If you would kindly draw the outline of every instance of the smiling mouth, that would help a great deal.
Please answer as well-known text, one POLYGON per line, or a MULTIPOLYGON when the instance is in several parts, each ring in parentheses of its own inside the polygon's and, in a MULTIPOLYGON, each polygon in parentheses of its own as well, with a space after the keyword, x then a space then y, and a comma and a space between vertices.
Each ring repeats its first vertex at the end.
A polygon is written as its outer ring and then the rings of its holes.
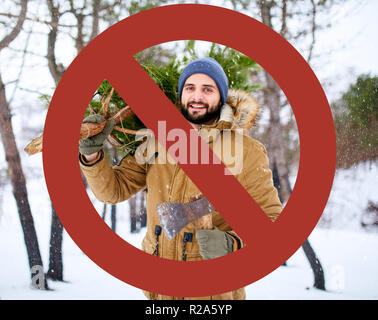
POLYGON ((206 109, 206 106, 204 105, 190 104, 189 107, 194 110, 197 110, 206 109))

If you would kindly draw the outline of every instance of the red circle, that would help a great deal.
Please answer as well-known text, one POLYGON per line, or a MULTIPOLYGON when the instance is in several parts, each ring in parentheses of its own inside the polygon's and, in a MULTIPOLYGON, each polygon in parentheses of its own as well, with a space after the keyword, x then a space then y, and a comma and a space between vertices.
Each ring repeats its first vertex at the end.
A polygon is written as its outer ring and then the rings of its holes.
POLYGON ((76 244, 99 266, 117 278, 134 286, 150 291, 173 296, 206 296, 237 289, 258 280, 274 270, 290 257, 302 244, 314 228, 326 204, 332 184, 335 168, 336 149, 334 128, 329 105, 319 82, 311 69, 302 57, 285 39, 263 24, 245 15, 219 7, 189 4, 159 7, 131 16, 108 29, 92 41, 74 60, 63 76, 55 92, 47 116, 44 132, 44 148, 43 157, 46 182, 54 207, 67 231, 76 244), (297 119, 301 145, 301 154, 298 175, 293 192, 279 218, 273 224, 233 176, 223 174, 223 165, 179 165, 247 244, 245 248, 218 259, 196 262, 186 262, 163 259, 149 255, 135 248, 116 235, 102 220, 89 200, 80 176, 78 160, 78 148, 79 130, 85 109, 98 85, 107 78, 110 82, 147 126, 156 133, 158 120, 167 120, 167 131, 179 127, 189 134, 190 126, 134 59, 134 54, 156 44, 183 39, 194 39, 216 42, 233 48, 251 57, 270 73, 284 91, 297 119), (192 17, 201 22, 185 27, 185 17, 192 17))

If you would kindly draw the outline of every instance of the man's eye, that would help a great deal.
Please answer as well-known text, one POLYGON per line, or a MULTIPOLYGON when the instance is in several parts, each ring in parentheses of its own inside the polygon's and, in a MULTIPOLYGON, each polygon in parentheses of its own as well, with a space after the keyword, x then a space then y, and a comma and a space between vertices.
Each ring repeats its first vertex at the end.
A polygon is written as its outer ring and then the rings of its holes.
POLYGON ((205 90, 204 88, 205 92, 210 93, 214 91, 210 88, 205 88, 205 90))
POLYGON ((193 89, 193 87, 186 87, 186 91, 192 91, 193 89))

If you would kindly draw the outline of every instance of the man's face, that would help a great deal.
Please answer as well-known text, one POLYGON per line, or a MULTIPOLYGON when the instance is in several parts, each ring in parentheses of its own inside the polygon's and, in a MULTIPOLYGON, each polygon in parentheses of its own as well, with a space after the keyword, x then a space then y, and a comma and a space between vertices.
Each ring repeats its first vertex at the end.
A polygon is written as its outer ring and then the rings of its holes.
POLYGON ((189 122, 197 124, 205 124, 210 123, 218 117, 220 113, 220 93, 214 80, 205 74, 197 73, 188 77, 183 87, 181 98, 181 111, 184 116, 189 122))

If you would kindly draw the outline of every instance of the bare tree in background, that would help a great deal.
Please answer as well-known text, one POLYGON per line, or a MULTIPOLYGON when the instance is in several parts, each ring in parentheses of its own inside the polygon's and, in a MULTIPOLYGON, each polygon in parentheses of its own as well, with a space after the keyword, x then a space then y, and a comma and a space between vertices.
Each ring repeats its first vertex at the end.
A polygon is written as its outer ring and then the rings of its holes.
MULTIPOLYGON (((46 281, 43 274, 43 266, 36 232, 27 193, 26 182, 21 163, 20 155, 18 151, 11 120, 12 117, 10 107, 6 97, 5 85, 0 74, 0 131, 5 153, 6 160, 8 164, 9 175, 12 186, 14 198, 15 198, 25 242, 28 257, 29 267, 31 271, 32 286, 39 289, 48 289, 46 281), (35 270, 42 273, 38 275, 39 281, 33 281, 35 270)), ((19 34, 25 21, 28 2, 27 0, 21 1, 20 12, 15 26, 0 42, 0 51, 7 47, 19 34)))
MULTIPOLYGON (((61 9, 64 5, 63 1, 46 0, 47 5, 50 16, 50 20, 49 24, 50 30, 47 37, 48 43, 46 56, 50 73, 56 85, 57 86, 64 73, 65 68, 62 63, 57 62, 55 50, 57 39, 61 28, 60 21, 61 17, 65 14, 72 14, 76 20, 76 24, 67 28, 74 29, 69 32, 75 32, 74 40, 76 49, 78 54, 84 48, 89 41, 96 37, 99 31, 99 25, 100 15, 104 10, 108 10, 119 4, 119 0, 112 3, 104 3, 100 0, 93 0, 90 5, 85 1, 82 7, 75 7, 74 1, 69 1, 69 9, 61 9), (91 17, 91 26, 89 36, 84 27, 84 19, 91 17)), ((47 274, 48 278, 58 281, 63 281, 63 264, 62 251, 63 227, 52 205, 52 213, 50 239, 50 243, 49 268, 47 274)), ((112 207, 112 222, 115 215, 115 208, 112 207)), ((113 226, 115 229, 115 220, 113 226)))
MULTIPOLYGON (((57 61, 56 52, 56 45, 59 34, 63 32, 70 34, 74 42, 77 54, 94 38, 97 36, 100 30, 100 20, 111 25, 117 22, 121 16, 120 11, 126 16, 147 9, 157 6, 165 2, 164 0, 158 1, 147 0, 128 3, 117 0, 110 1, 98 0, 86 1, 78 3, 72 0, 67 1, 51 0, 46 0, 48 11, 50 16, 48 38, 47 57, 49 71, 57 86, 65 70, 65 66, 57 61), (71 25, 64 25, 60 23, 61 19, 65 15, 71 15, 75 22, 71 25), (116 8, 120 12, 114 12, 116 8)), ((54 280, 63 281, 62 242, 63 227, 52 206, 52 213, 50 243, 50 252, 48 277, 54 280)), ((111 205, 111 227, 115 232, 116 226, 116 205, 111 205)), ((106 211, 106 206, 102 215, 105 217, 106 211)))
MULTIPOLYGON (((266 25, 280 34, 284 38, 293 43, 301 45, 303 51, 307 57, 307 61, 309 64, 313 56, 313 51, 316 41, 316 33, 320 26, 317 23, 318 12, 327 10, 334 1, 326 0, 309 0, 299 2, 295 0, 257 0, 253 1, 235 0, 230 1, 235 9, 239 8, 253 12, 252 15, 256 15, 266 25), (300 25, 291 23, 294 21, 301 21, 300 25)), ((286 132, 296 126, 291 113, 289 125, 282 126, 282 109, 288 105, 288 102, 284 96, 279 86, 267 71, 263 71, 263 79, 258 79, 264 83, 262 98, 263 104, 269 111, 269 123, 264 134, 267 149, 270 161, 270 165, 279 194, 280 198, 283 203, 287 202, 292 192, 292 190, 289 180, 288 146, 286 136, 290 133, 286 132)), ((306 240, 302 247, 314 273, 314 286, 319 289, 325 290, 324 272, 319 260, 316 255, 308 240, 306 240)), ((299 157, 293 156, 294 159, 299 157)))
MULTIPOLYGON (((49 267, 47 273, 48 278, 55 281, 63 281, 63 261, 62 252, 63 230, 63 226, 58 217, 52 203, 51 206, 51 227, 50 232, 49 255, 49 267)), ((57 85, 64 72, 64 68, 62 64, 57 65, 55 54, 55 46, 58 34, 58 28, 60 16, 59 5, 55 6, 53 0, 47 0, 47 3, 50 14, 50 30, 48 34, 48 40, 47 53, 46 57, 48 61, 48 67, 56 85, 57 85)))
MULTIPOLYGON (((292 192, 289 180, 289 175, 288 164, 285 155, 285 146, 281 121, 280 112, 282 108, 287 102, 283 101, 281 89, 267 71, 264 71, 265 79, 265 84, 263 97, 265 105, 269 108, 270 114, 270 118, 268 132, 268 142, 267 149, 270 156, 270 164, 272 171, 275 169, 278 175, 279 183, 280 184, 279 193, 282 202, 286 204, 292 192)), ((278 1, 273 1, 259 0, 257 3, 263 23, 273 29, 274 29, 272 21, 274 17, 273 11, 280 12, 280 24, 278 32, 285 38, 289 38, 288 19, 293 16, 293 12, 288 11, 288 6, 291 1, 293 11, 294 10, 293 1, 286 0, 278 1)), ((325 281, 323 268, 308 239, 307 238, 302 247, 313 271, 314 275, 314 286, 318 289, 325 290, 325 281)), ((307 61, 310 62, 315 42, 317 5, 314 0, 309 1, 308 11, 305 10, 301 13, 311 17, 311 21, 310 26, 303 26, 298 33, 298 38, 300 33, 306 35, 310 34, 311 38, 310 45, 308 51, 308 57, 307 61)))
MULTIPOLYGON (((50 16, 48 39, 47 54, 46 56, 50 73, 56 85, 57 86, 66 69, 62 64, 57 62, 55 51, 56 44, 60 29, 60 20, 63 15, 70 13, 75 17, 76 23, 72 28, 76 28, 76 34, 74 37, 75 45, 78 54, 85 46, 85 45, 97 35, 99 31, 99 16, 102 11, 109 8, 109 4, 101 6, 101 0, 93 0, 90 5, 86 2, 80 7, 75 7, 74 2, 69 0, 69 8, 63 10, 63 1, 46 0, 47 5, 50 16), (92 16, 92 21, 90 36, 88 37, 84 28, 84 19, 92 16)), ((50 239, 50 243, 49 268, 47 274, 48 278, 58 281, 63 281, 63 266, 62 251, 63 227, 52 205, 52 213, 50 239)), ((117 5, 120 1, 115 1, 113 5, 117 5)), ((112 207, 112 214, 114 210, 112 207)))
POLYGON ((138 215, 140 223, 140 227, 142 228, 147 226, 147 216, 145 200, 145 194, 146 190, 143 190, 139 192, 139 213, 138 215))
POLYGON ((136 208, 137 202, 137 197, 138 196, 134 195, 128 200, 130 212, 130 231, 131 233, 135 233, 139 231, 137 228, 137 206, 136 208))

